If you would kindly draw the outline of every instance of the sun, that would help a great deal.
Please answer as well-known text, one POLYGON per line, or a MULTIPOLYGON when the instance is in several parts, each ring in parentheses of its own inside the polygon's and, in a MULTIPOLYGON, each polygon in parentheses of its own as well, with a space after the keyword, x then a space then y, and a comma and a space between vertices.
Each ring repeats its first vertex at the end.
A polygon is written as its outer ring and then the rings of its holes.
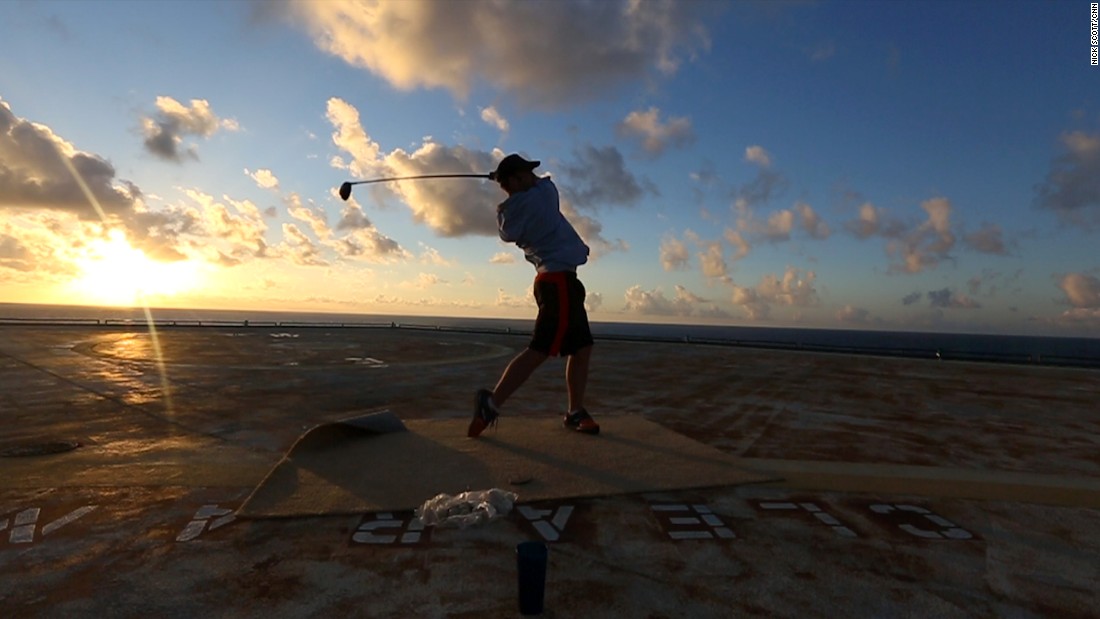
POLYGON ((168 263, 156 261, 147 257, 144 252, 131 246, 122 231, 110 231, 107 239, 97 239, 88 244, 85 254, 75 262, 81 273, 71 283, 71 290, 88 304, 135 307, 141 305, 149 305, 151 301, 177 295, 196 287, 201 279, 199 265, 187 260, 168 263))

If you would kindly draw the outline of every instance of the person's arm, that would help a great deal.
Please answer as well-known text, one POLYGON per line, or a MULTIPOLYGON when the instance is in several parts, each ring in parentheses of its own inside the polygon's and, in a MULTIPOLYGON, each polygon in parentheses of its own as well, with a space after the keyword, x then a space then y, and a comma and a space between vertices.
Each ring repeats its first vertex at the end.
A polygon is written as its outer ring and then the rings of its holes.
POLYGON ((523 194, 517 194, 499 205, 497 211, 498 232, 502 241, 514 243, 521 239, 526 225, 524 205, 525 200, 523 194))

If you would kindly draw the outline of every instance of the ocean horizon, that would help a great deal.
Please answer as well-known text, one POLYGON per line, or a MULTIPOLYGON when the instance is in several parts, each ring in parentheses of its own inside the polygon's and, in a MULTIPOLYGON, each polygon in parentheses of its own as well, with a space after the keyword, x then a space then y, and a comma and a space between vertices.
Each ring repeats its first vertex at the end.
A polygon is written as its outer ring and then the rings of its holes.
MULTIPOLYGON (((894 356, 963 361, 983 361, 1100 368, 1100 339, 1083 337, 812 328, 593 321, 591 325, 595 339, 652 341, 894 356)), ((155 325, 169 327, 197 326, 375 328, 380 327, 498 332, 528 334, 534 319, 458 317, 263 310, 162 308, 145 308, 98 306, 0 303, 0 325, 38 324, 105 325, 145 324, 150 316, 155 325)))

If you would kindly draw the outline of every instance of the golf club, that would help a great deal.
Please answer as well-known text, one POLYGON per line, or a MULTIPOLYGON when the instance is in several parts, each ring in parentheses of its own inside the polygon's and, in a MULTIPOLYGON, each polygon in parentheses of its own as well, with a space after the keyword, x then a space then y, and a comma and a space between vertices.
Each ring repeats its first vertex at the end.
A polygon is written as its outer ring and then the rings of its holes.
POLYGON ((352 182, 343 182, 339 189, 339 196, 345 201, 349 199, 353 185, 409 180, 440 178, 477 178, 494 180, 494 173, 488 173, 486 174, 437 174, 384 178, 352 182))

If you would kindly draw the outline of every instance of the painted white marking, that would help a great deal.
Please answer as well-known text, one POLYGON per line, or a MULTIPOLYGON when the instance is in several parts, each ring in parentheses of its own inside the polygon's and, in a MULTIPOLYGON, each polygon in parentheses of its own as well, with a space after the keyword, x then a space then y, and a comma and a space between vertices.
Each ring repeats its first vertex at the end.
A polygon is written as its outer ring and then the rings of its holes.
POLYGON ((673 539, 679 540, 692 539, 714 539, 710 532, 706 531, 670 531, 669 536, 673 539))
POLYGON ((694 525, 701 524, 700 520, 695 517, 671 517, 669 520, 670 523, 674 525, 694 525))
POLYGON ((822 511, 820 507, 813 503, 801 503, 800 506, 807 511, 814 513, 822 511))
POLYGON ((926 514, 925 518, 936 524, 941 526, 945 528, 954 528, 956 525, 950 521, 942 517, 935 514, 926 514))
POLYGON ((961 528, 952 528, 947 530, 942 533, 946 537, 952 539, 972 539, 973 535, 967 531, 961 528))
POLYGON ((383 512, 381 513, 377 513, 375 516, 377 520, 392 520, 394 517, 391 512, 383 512))
POLYGON ((42 535, 46 535, 84 516, 97 508, 96 505, 82 507, 54 521, 43 526, 41 531, 42 535))
POLYGON ((0 522, 0 531, 2 531, 6 529, 8 525, 9 520, 5 518, 1 521, 0 522))
POLYGON ((702 514, 711 514, 712 512, 710 508, 706 505, 694 505, 693 508, 697 513, 702 514))
POLYGON ((725 527, 716 527, 715 532, 720 538, 729 539, 733 539, 737 537, 729 528, 725 527))
POLYGON ((528 520, 538 520, 543 518, 552 514, 552 510, 539 510, 525 505, 517 506, 517 510, 528 520))
POLYGON ((724 524, 720 518, 712 514, 709 513, 702 516, 702 520, 707 524, 713 527, 722 527, 724 524))
POLYGON ((235 514, 230 514, 217 519, 210 523, 207 531, 212 531, 225 525, 229 524, 235 520, 235 514))
POLYGON ((870 509, 875 512, 881 514, 886 514, 891 512, 895 509, 893 505, 879 504, 870 505, 870 509))
POLYGON ((551 522, 559 531, 564 531, 566 524, 572 513, 574 508, 570 505, 560 507, 554 516, 551 522))
POLYGON ((176 541, 179 542, 188 542, 198 537, 204 529, 206 522, 205 520, 193 520, 186 525, 183 531, 177 536, 176 541))
POLYGON ((929 539, 937 539, 941 538, 940 534, 936 532, 923 529, 910 524, 903 524, 898 527, 914 536, 929 539))
POLYGON ((659 504, 651 504, 651 508, 655 511, 685 511, 689 508, 685 505, 681 504, 659 504))
POLYGON ((847 527, 843 526, 834 527, 834 531, 843 537, 858 538, 858 535, 853 531, 847 527))
POLYGON ((841 524, 839 520, 827 513, 823 512, 815 512, 813 515, 820 521, 830 526, 838 526, 841 524))
POLYGON ((422 533, 409 531, 403 534, 401 538, 401 543, 405 544, 409 544, 418 542, 422 533))
POLYGON ((40 513, 40 508, 30 508, 22 511, 16 515, 14 522, 14 526, 32 524, 36 523, 40 513))
POLYGON ((796 504, 788 502, 763 502, 759 504, 762 509, 771 510, 788 510, 799 509, 796 504))
POLYGON ((220 508, 215 504, 209 504, 201 507, 196 513, 194 517, 195 520, 205 520, 217 516, 223 516, 232 512, 228 509, 220 508))
POLYGON ((536 520, 532 522, 532 524, 536 530, 545 540, 551 542, 556 541, 561 537, 552 524, 544 520, 536 520))
POLYGON ((353 535, 353 540, 360 543, 381 544, 393 544, 397 539, 397 535, 379 535, 373 532, 375 529, 400 528, 404 524, 401 520, 376 520, 361 524, 358 529, 357 533, 353 535))
POLYGON ((918 506, 910 505, 896 505, 897 509, 904 511, 907 511, 920 514, 928 514, 931 512, 924 508, 918 506))

